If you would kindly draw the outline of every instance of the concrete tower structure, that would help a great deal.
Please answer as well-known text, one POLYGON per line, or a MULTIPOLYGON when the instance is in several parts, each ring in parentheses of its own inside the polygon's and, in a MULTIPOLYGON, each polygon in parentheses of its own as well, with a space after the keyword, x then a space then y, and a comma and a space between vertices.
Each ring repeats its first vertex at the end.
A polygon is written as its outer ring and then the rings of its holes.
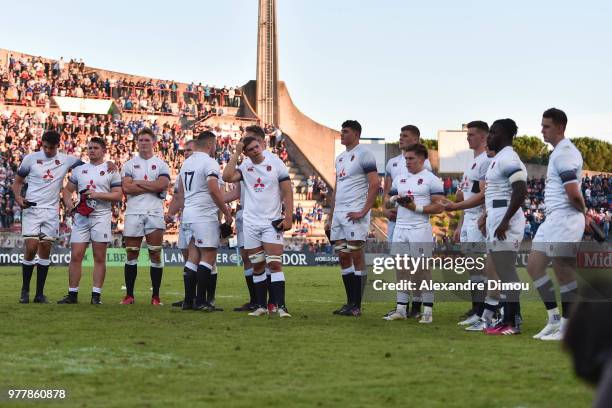
POLYGON ((257 54, 257 70, 256 75, 257 91, 256 95, 257 101, 257 113, 261 120, 266 124, 279 124, 278 94, 278 61, 277 42, 276 19, 276 0, 259 0, 258 27, 257 54))

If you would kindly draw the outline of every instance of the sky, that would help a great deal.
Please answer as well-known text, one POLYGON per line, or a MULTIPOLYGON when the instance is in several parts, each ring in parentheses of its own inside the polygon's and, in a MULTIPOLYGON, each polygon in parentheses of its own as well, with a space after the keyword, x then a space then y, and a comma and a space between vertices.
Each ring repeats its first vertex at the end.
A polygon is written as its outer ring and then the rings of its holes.
MULTIPOLYGON (((358 119, 364 128, 363 136, 396 139, 403 124, 416 124, 425 138, 435 138, 439 129, 460 129, 462 124, 474 120, 489 121, 509 117, 517 122, 520 134, 539 135, 542 111, 552 106, 563 109, 569 116, 567 136, 594 136, 612 142, 612 1, 521 1, 507 2, 442 0, 434 2, 404 0, 277 0, 280 80, 285 80, 297 108, 315 120, 337 130, 345 119, 358 119)), ((0 27, 0 47, 52 58, 82 58, 89 66, 177 81, 236 86, 255 78, 257 21, 257 0, 143 1, 68 2, 35 0, 25 10, 19 1, 3 2, 4 20, 0 27)))

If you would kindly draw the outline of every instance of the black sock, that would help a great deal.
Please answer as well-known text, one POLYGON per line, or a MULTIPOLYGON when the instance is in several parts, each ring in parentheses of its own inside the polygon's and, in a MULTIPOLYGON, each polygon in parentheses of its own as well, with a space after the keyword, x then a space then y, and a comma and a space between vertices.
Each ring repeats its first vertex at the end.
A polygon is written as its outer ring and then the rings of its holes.
POLYGON ((37 266, 37 280, 36 295, 37 297, 45 295, 44 294, 44 288, 48 272, 49 266, 50 265, 43 265, 39 263, 37 266))
POLYGON ((134 297, 134 290, 135 282, 137 275, 137 265, 135 264, 133 265, 125 263, 124 266, 124 276, 126 287, 126 292, 127 296, 131 296, 134 297))
POLYGON ((270 291, 274 293, 274 298, 277 302, 276 304, 280 307, 285 307, 285 285, 284 274, 281 272, 275 272, 274 274, 280 275, 283 277, 275 277, 276 281, 271 280, 270 287, 270 291))
POLYGON ((93 292, 92 290, 91 295, 93 299, 99 299, 101 295, 101 294, 97 292, 93 292))
POLYGON ((191 270, 190 268, 184 267, 184 290, 185 294, 184 299, 184 303, 188 305, 192 305, 196 294, 197 279, 196 275, 196 271, 191 270))
POLYGON ((420 313, 421 312, 421 308, 422 302, 420 301, 413 301, 411 307, 413 313, 416 312, 420 313))
POLYGON ((30 290, 30 283, 33 272, 34 266, 33 264, 31 265, 22 264, 22 291, 25 292, 29 292, 30 290))
POLYGON ((273 304, 278 305, 278 303, 277 303, 274 291, 272 290, 271 273, 270 275, 266 274, 267 276, 268 297, 268 304, 273 304))
POLYGON ((199 264, 197 270, 197 294, 196 298, 197 304, 202 304, 207 300, 205 299, 209 284, 211 275, 211 268, 203 264, 199 264))
POLYGON ((570 316, 572 308, 577 296, 578 290, 577 292, 577 287, 573 287, 575 288, 565 291, 561 292, 562 313, 562 317, 568 319, 570 316))
POLYGON ((207 296, 206 301, 211 304, 214 302, 215 298, 217 282, 217 277, 219 276, 215 273, 210 275, 210 279, 209 284, 207 288, 206 294, 207 296))
POLYGON ((150 276, 153 289, 152 290, 152 296, 154 296, 159 297, 159 293, 162 279, 163 272, 163 268, 161 267, 157 267, 151 266, 150 269, 150 276))
POLYGON ((542 300, 547 310, 550 310, 558 307, 556 300, 555 292, 553 284, 549 277, 546 275, 541 278, 534 281, 534 285, 535 285, 542 300))
POLYGON ((353 291, 352 286, 352 282, 354 277, 354 273, 351 273, 347 274, 342 274, 342 278, 345 289, 347 299, 346 304, 350 304, 349 305, 353 303, 353 297, 352 295, 353 291))
POLYGON ((353 296, 355 306, 360 307, 361 307, 362 295, 363 286, 362 285, 362 279, 363 279, 361 275, 356 275, 355 273, 353 280, 353 296))
POLYGON ((256 298, 255 289, 253 281, 253 275, 248 275, 250 276, 245 276, 245 278, 247 286, 249 293, 250 300, 249 301, 250 304, 255 304, 256 302, 256 298))
POLYGON ((261 307, 266 308, 266 299, 268 290, 267 279, 263 278, 261 281, 257 282, 258 275, 254 275, 253 277, 256 296, 256 301, 257 305, 261 307))

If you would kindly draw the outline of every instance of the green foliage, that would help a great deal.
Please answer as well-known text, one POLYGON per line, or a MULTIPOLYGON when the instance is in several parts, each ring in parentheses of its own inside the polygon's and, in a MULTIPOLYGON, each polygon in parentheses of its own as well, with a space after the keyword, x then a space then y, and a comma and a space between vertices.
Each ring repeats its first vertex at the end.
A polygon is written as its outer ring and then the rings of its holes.
POLYGON ((438 150, 438 140, 436 139, 427 139, 421 138, 421 143, 426 147, 431 150, 438 150))
POLYGON ((612 144, 605 141, 587 137, 579 137, 571 139, 571 140, 581 153, 583 158, 584 164, 583 168, 589 170, 607 172, 612 172, 612 144))
POLYGON ((513 147, 523 162, 528 163, 540 164, 547 165, 549 155, 548 146, 543 141, 543 140, 537 137, 524 135, 515 138, 513 142, 513 147))

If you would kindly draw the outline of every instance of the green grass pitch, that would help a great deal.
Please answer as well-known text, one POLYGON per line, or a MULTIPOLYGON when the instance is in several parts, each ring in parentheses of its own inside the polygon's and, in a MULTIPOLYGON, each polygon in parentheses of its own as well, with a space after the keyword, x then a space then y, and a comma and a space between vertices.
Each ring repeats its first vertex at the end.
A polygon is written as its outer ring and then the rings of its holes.
MULTIPOLYGON (((90 306, 91 268, 85 268, 79 305, 19 305, 17 301, 21 280, 20 267, 2 267, 0 293, 0 372, 0 405, 25 406, 29 403, 8 402, 5 395, 8 388, 45 389, 66 389, 69 397, 64 401, 29 402, 30 406, 126 407, 130 406, 173 407, 196 406, 231 407, 304 407, 377 406, 450 407, 585 407, 591 404, 592 391, 574 377, 568 355, 561 350, 560 344, 533 340, 531 336, 543 326, 545 314, 540 302, 523 303, 524 332, 521 336, 501 337, 464 332, 456 324, 459 315, 468 307, 467 303, 442 302, 435 305, 433 325, 419 325, 415 320, 387 322, 380 319, 393 302, 366 302, 362 318, 332 316, 331 312, 344 298, 339 271, 334 267, 287 268, 287 302, 293 319, 253 318, 230 310, 244 301, 246 292, 241 268, 220 267, 217 303, 227 311, 216 313, 182 311, 169 305, 182 297, 182 269, 173 266, 165 269, 162 291, 163 308, 149 306, 150 288, 148 270, 141 267, 136 285, 136 305, 120 306, 123 271, 119 268, 108 269, 102 306, 90 306)), ((46 293, 53 303, 66 293, 67 267, 51 267, 46 293)))

